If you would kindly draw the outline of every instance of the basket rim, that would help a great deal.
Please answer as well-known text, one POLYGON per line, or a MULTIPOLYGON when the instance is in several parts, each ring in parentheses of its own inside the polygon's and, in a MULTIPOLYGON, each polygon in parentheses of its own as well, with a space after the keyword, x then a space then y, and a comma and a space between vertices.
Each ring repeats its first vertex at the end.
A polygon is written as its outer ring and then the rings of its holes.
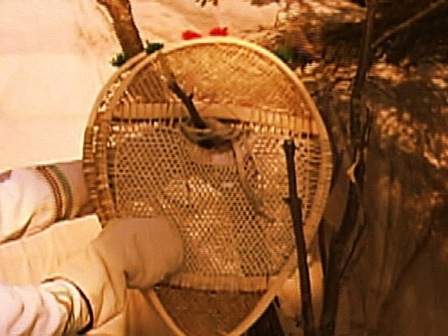
MULTIPOLYGON (((116 71, 106 83, 97 98, 92 108, 87 128, 91 128, 108 119, 109 115, 121 98, 126 89, 142 69, 152 62, 162 53, 167 53, 197 46, 212 45, 221 46, 230 45, 248 49, 271 62, 277 67, 294 86, 311 115, 310 115, 316 126, 322 148, 322 167, 319 171, 319 182, 322 186, 317 188, 315 198, 326 200, 328 196, 332 170, 331 167, 332 157, 328 134, 322 118, 314 101, 306 88, 295 72, 288 67, 283 61, 270 51, 254 43, 232 37, 206 37, 198 39, 167 44, 161 49, 149 55, 145 52, 140 53, 129 60, 116 71), (99 112, 100 108, 111 89, 119 81, 120 81, 109 100, 106 112, 99 112), (122 82, 119 78, 125 75, 122 82)), ((228 336, 237 336, 243 334, 261 315, 272 301, 284 283, 296 268, 296 254, 292 253, 289 259, 280 272, 270 284, 250 313, 244 317, 228 336)), ((156 293, 153 289, 148 295, 156 309, 168 326, 178 335, 187 336, 177 325, 163 306, 156 293)), ((109 178, 105 173, 107 169, 107 163, 104 159, 103 162, 95 162, 95 167, 85 171, 91 178, 85 180, 90 181, 97 179, 100 174, 108 186, 109 178)), ((321 218, 324 206, 320 206, 319 213, 310 213, 310 221, 317 222, 321 218)), ((91 193, 98 193, 97 184, 88 188, 91 193)), ((103 190, 101 195, 105 196, 111 200, 110 190, 103 190)), ((84 143, 85 148, 89 140, 86 135, 84 143)), ((317 230, 317 226, 312 235, 314 237, 317 230)), ((100 197, 92 197, 96 199, 100 197)))

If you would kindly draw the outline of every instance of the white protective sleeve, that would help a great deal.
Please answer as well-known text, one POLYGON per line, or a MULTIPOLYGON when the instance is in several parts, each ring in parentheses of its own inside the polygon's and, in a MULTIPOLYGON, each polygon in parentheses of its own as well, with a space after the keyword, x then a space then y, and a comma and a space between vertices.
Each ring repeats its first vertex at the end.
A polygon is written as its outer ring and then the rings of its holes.
POLYGON ((27 168, 19 168, 12 171, 11 174, 0 183, 0 242, 2 243, 11 240, 17 239, 24 235, 26 231, 37 227, 46 226, 55 221, 56 206, 53 194, 51 188, 42 175, 38 173, 33 169, 27 168))
POLYGON ((27 335, 31 336, 52 335, 74 335, 89 323, 89 318, 85 303, 80 294, 74 286, 61 280, 40 285, 17 286, 0 284, 0 335, 27 335))
POLYGON ((58 221, 70 219, 93 212, 92 204, 90 203, 82 169, 82 162, 78 160, 53 164, 13 169, 12 171, 0 173, 0 244, 35 234, 43 231, 58 221))

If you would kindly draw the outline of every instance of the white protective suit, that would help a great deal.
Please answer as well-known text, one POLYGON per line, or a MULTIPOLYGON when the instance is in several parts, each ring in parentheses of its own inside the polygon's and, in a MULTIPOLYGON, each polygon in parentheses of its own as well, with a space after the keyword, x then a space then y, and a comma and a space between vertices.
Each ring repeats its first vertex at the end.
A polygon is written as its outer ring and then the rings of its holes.
POLYGON ((0 299, 2 310, 0 321, 0 335, 55 335, 83 333, 110 320, 123 311, 126 297, 126 287, 130 288, 147 289, 163 279, 167 274, 175 271, 182 261, 182 242, 174 227, 163 218, 136 218, 132 219, 118 219, 110 222, 97 238, 85 249, 71 259, 46 281, 37 286, 0 286, 0 299), (171 245, 166 248, 167 241, 171 245))
MULTIPOLYGON (((39 260, 38 254, 42 253, 48 257, 66 259, 65 257, 41 251, 42 244, 32 244, 45 238, 39 237, 42 231, 54 231, 52 238, 75 247, 78 239, 84 240, 93 233, 91 228, 78 237, 61 237, 56 231, 69 232, 61 225, 54 224, 55 220, 69 219, 86 212, 87 194, 82 178, 80 162, 74 162, 18 169, 0 175, 0 238, 2 243, 0 251, 1 270, 0 279, 8 279, 8 274, 3 274, 4 269, 18 271, 40 269, 44 277, 39 285, 24 285, 0 284, 0 335, 51 335, 74 334, 104 325, 124 311, 127 293, 126 288, 146 289, 152 286, 178 267, 182 259, 182 244, 176 230, 164 218, 140 219, 119 219, 109 222, 98 236, 83 248, 66 250, 72 256, 54 269, 57 260, 39 260), (29 255, 36 254, 34 267, 19 264, 10 265, 18 260, 33 262, 33 257, 18 258, 14 255, 20 251, 29 255)), ((11 278, 31 278, 34 276, 12 274, 11 278)), ((48 246, 56 248, 51 239, 48 246)))

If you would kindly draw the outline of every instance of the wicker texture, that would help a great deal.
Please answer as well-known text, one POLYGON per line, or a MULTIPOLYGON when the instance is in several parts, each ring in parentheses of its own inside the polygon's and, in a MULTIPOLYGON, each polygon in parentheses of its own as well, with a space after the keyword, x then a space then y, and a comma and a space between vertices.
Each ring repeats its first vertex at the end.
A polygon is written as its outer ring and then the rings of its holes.
POLYGON ((153 298, 169 323, 179 334, 204 335, 240 334, 262 313, 283 281, 295 267, 295 249, 290 210, 285 200, 288 196, 288 183, 283 145, 284 140, 293 138, 295 142, 298 191, 304 206, 305 235, 308 242, 313 238, 325 204, 331 176, 331 155, 327 134, 315 106, 306 91, 290 70, 268 52, 252 44, 229 38, 211 38, 190 42, 167 48, 150 56, 139 55, 125 65, 108 83, 98 99, 85 134, 84 157, 85 171, 92 198, 97 202, 99 218, 104 222, 115 217, 145 217, 162 214, 170 218, 177 226, 185 242, 185 262, 180 272, 154 290, 153 298), (201 131, 192 126, 187 109, 168 87, 173 80, 187 93, 193 95, 193 102, 209 127, 201 131), (215 139, 218 135, 225 140, 211 148, 198 145, 202 139, 215 139), (230 303, 242 308, 229 310, 230 303))

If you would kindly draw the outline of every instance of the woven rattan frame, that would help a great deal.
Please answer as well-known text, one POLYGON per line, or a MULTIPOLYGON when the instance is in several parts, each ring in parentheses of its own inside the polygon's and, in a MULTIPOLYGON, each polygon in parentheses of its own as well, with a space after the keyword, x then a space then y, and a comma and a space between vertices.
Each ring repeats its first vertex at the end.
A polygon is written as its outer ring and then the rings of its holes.
POLYGON ((318 111, 307 91, 293 72, 270 52, 256 45, 237 39, 225 37, 200 39, 166 47, 151 55, 141 54, 128 61, 107 83, 97 99, 85 132, 84 151, 84 169, 90 194, 97 206, 98 215, 103 224, 114 217, 146 217, 161 213, 170 218, 177 226, 185 242, 186 261, 179 273, 154 289, 150 297, 169 326, 179 335, 240 335, 261 315, 296 266, 294 239, 289 209, 285 201, 288 194, 285 158, 281 146, 284 139, 293 139, 296 145, 296 170, 299 194, 303 201, 305 238, 308 243, 313 239, 327 198, 332 172, 330 146, 326 130, 318 111), (212 131, 225 137, 225 145, 205 148, 195 143, 196 134, 188 122, 189 116, 184 105, 168 87, 174 79, 186 93, 194 93, 193 102, 212 131))

